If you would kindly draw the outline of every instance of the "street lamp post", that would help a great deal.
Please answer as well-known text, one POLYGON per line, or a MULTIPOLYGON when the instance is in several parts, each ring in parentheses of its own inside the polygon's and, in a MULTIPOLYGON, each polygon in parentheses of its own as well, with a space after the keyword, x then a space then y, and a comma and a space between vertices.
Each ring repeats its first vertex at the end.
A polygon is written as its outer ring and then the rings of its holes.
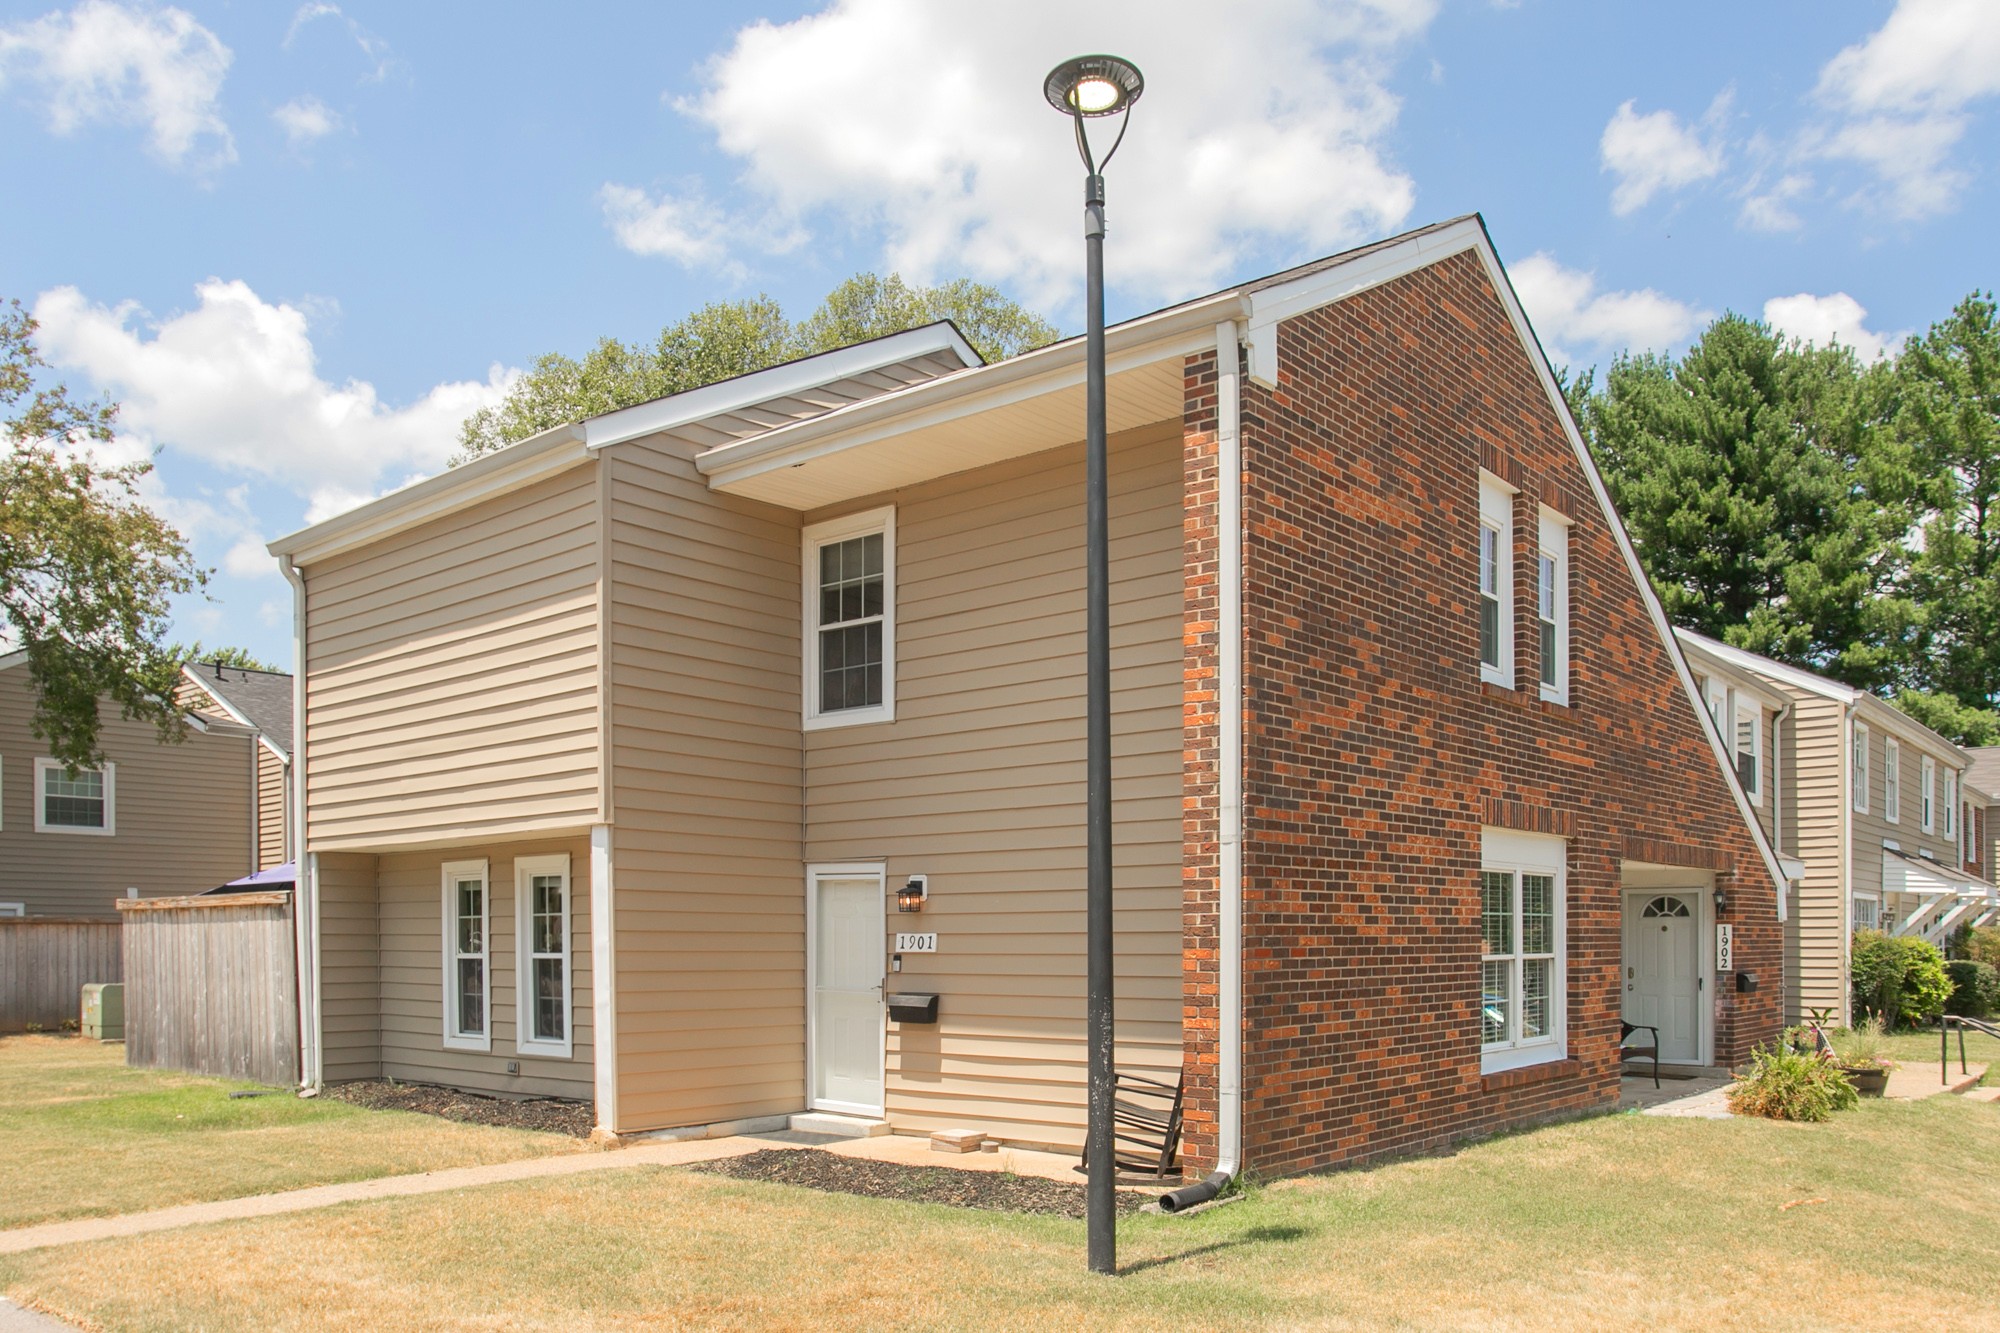
POLYGON ((1088 1056, 1087 1205, 1088 1263, 1092 1272, 1116 1273, 1114 1186, 1117 1168, 1114 1129, 1114 1035, 1107 474, 1103 284, 1104 184, 1101 172, 1119 146, 1129 123, 1129 109, 1144 89, 1139 69, 1116 56, 1077 57, 1060 65, 1045 79, 1044 94, 1053 107, 1072 118, 1079 152, 1087 169, 1084 206, 1087 261, 1086 407, 1087 521, 1087 990, 1086 1027, 1088 1056), (1119 133, 1101 162, 1092 153, 1085 121, 1115 115, 1120 117, 1119 133))

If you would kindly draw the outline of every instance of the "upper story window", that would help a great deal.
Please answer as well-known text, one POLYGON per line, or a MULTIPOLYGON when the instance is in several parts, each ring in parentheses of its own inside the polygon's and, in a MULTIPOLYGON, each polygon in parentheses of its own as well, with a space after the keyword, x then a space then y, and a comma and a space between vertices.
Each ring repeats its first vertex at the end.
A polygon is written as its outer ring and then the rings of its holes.
POLYGON ((1566 705, 1569 700, 1570 653, 1569 581, 1567 551, 1568 526, 1558 514, 1543 509, 1539 522, 1539 551, 1537 575, 1538 621, 1540 636, 1540 694, 1545 699, 1566 705))
POLYGON ((894 719, 894 509, 880 509, 818 524, 806 530, 804 538, 805 661, 804 721, 808 729, 894 719))
POLYGON ((1486 1073, 1564 1058, 1566 1051, 1566 993, 1564 877, 1566 845, 1564 840, 1497 829, 1482 830, 1480 1009, 1481 1069, 1486 1073))
POLYGON ((1502 687, 1513 686, 1512 495, 1496 480, 1482 473, 1480 477, 1479 581, 1479 649, 1481 678, 1502 687))
POLYGON ((1886 822, 1897 823, 1900 819, 1900 743, 1895 737, 1885 737, 1884 756, 1884 791, 1883 814, 1886 822))
POLYGON ((1920 828, 1928 833, 1935 830, 1935 807, 1936 765, 1934 759, 1927 755, 1921 760, 1920 801, 1920 828))
POLYGON ((1762 736, 1762 707, 1754 701, 1739 699, 1735 711, 1735 753, 1738 776, 1745 793, 1754 803, 1761 804, 1762 736))
POLYGON ((60 760, 41 758, 35 761, 35 831, 40 832, 109 836, 115 833, 115 765, 107 764, 101 769, 68 769, 60 760))
POLYGON ((1869 729, 1864 725, 1856 723, 1853 730, 1850 759, 1851 807, 1857 812, 1866 813, 1869 809, 1869 729))
POLYGON ((1719 734, 1727 736, 1728 690, 1723 681, 1711 676, 1703 679, 1701 683, 1703 697, 1708 711, 1719 734))
POLYGON ((1944 774, 1941 812, 1942 818, 1941 836, 1955 839, 1957 831, 1958 781, 1956 771, 1947 769, 1944 774))
POLYGON ((442 868, 443 949, 443 1043, 447 1048, 480 1051, 490 1050, 489 953, 490 906, 487 861, 447 862, 442 868))

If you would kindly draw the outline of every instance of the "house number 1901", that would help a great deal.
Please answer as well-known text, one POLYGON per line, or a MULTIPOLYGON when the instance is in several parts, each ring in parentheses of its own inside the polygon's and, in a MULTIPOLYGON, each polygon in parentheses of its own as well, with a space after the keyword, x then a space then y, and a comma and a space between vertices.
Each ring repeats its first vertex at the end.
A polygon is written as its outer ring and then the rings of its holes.
POLYGON ((901 953, 936 953, 938 937, 935 932, 917 933, 897 932, 895 939, 895 951, 901 953))

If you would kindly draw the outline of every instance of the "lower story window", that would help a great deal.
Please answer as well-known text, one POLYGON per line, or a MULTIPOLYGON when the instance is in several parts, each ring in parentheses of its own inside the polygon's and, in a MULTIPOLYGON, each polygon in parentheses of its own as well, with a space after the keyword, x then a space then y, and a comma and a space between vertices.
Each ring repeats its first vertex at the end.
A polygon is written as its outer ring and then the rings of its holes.
POLYGON ((487 864, 484 860, 447 863, 443 868, 444 964, 444 1044, 451 1049, 490 1050, 488 965, 490 908, 487 864))
POLYGON ((522 1053, 566 1057, 572 1053, 571 916, 569 857, 559 855, 520 858, 516 862, 520 962, 519 1047, 522 1053))
POLYGON ((1489 1072, 1562 1058, 1566 1055, 1563 874, 1565 844, 1561 839, 1490 829, 1484 831, 1480 894, 1482 955, 1480 965, 1480 1024, 1482 1071, 1489 1072))
POLYGON ((1856 896, 1853 900, 1853 928, 1858 929, 1879 929, 1880 919, 1880 900, 1872 897, 1856 896))

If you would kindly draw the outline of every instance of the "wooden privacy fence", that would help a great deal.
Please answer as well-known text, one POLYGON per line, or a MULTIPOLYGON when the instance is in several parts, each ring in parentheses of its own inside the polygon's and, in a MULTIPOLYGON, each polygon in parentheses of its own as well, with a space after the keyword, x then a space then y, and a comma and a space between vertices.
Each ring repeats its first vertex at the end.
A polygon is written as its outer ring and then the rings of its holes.
POLYGON ((274 1085, 294 1084, 299 1076, 299 1018, 291 895, 287 893, 248 893, 231 895, 121 900, 125 973, 125 1035, 127 1064, 171 1068, 274 1085))
POLYGON ((87 984, 122 980, 120 922, 65 918, 0 918, 0 1032, 19 1032, 32 1024, 53 1031, 66 1021, 78 1021, 81 1008, 81 988, 87 984))

